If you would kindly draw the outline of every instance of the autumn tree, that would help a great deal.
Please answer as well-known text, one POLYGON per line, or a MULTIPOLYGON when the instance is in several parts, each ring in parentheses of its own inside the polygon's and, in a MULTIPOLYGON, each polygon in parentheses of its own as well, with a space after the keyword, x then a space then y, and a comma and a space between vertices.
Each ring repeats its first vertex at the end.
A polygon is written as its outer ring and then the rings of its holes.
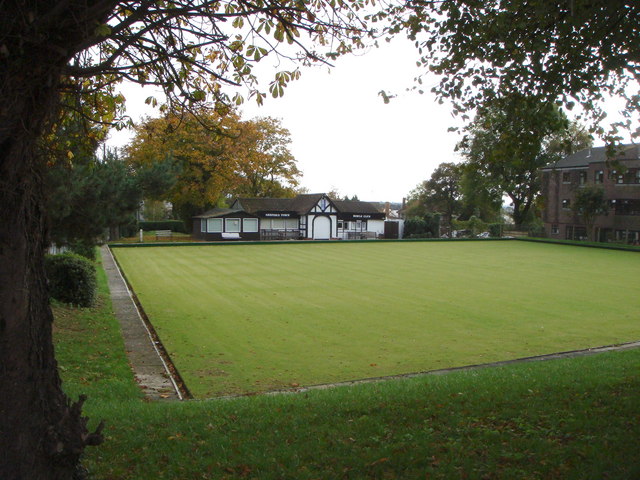
POLYGON ((333 2, 298 0, 248 2, 239 0, 217 2, 176 0, 168 2, 109 0, 61 1, 12 0, 3 2, 0 18, 0 219, 0 414, 0 476, 4 479, 71 479, 85 446, 101 442, 100 430, 90 434, 81 413, 82 399, 73 404, 63 393, 55 362, 51 334, 52 315, 49 307, 43 260, 47 237, 42 181, 47 159, 38 145, 58 120, 61 106, 103 125, 121 122, 118 114, 122 98, 114 94, 117 83, 126 80, 162 88, 170 105, 190 108, 208 99, 219 112, 243 98, 226 87, 245 86, 249 97, 260 102, 269 94, 280 97, 285 86, 300 74, 296 69, 278 72, 266 91, 259 86, 252 65, 268 56, 283 55, 299 63, 309 63, 345 53, 361 44, 366 32, 358 17, 368 0, 333 2))
POLYGON ((161 199, 173 202, 175 212, 187 219, 206 207, 215 206, 223 199, 226 192, 235 188, 239 180, 235 174, 237 167, 233 139, 240 135, 239 117, 234 114, 221 115, 208 112, 197 112, 199 116, 193 113, 171 114, 158 118, 148 118, 136 126, 134 138, 125 150, 126 161, 135 169, 167 161, 173 163, 176 174, 176 181, 173 187, 163 195, 161 199))
POLYGON ((237 188, 230 193, 238 196, 255 197, 290 197, 295 196, 302 172, 297 168, 297 161, 289 149, 291 142, 290 132, 283 127, 280 120, 269 117, 265 117, 241 122, 239 136, 234 140, 243 146, 242 151, 236 159, 238 163, 238 173, 241 179, 237 188))
POLYGON ((162 199, 170 201, 183 219, 188 222, 193 215, 225 201, 226 197, 241 196, 261 197, 270 196, 292 196, 300 174, 295 159, 288 149, 290 134, 276 119, 266 118, 244 121, 235 113, 218 114, 200 111, 195 113, 169 114, 159 118, 148 118, 135 128, 135 136, 126 149, 127 161, 136 170, 155 165, 169 159, 173 162, 176 170, 176 180, 172 188, 166 191, 162 199))
POLYGON ((440 77, 439 83, 433 89, 440 100, 450 100, 456 113, 469 112, 499 95, 521 94, 551 102, 560 101, 570 110, 577 103, 591 113, 595 124, 601 120, 607 95, 621 97, 627 101, 625 113, 629 118, 640 110, 638 101, 640 70, 640 3, 634 0, 449 0, 440 2, 414 2, 396 9, 395 25, 390 28, 390 33, 406 32, 419 49, 422 64, 440 77))

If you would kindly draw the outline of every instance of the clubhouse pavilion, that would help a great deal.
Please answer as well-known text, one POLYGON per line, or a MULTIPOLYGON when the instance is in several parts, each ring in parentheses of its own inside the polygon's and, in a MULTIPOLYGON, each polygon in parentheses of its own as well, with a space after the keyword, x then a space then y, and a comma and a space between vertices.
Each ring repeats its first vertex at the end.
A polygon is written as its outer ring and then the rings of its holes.
POLYGON ((216 208, 194 217, 194 237, 204 240, 257 240, 312 239, 316 240, 377 238, 385 234, 385 214, 370 202, 358 201, 340 201, 331 199, 325 194, 302 194, 292 198, 237 198, 229 208, 216 208))

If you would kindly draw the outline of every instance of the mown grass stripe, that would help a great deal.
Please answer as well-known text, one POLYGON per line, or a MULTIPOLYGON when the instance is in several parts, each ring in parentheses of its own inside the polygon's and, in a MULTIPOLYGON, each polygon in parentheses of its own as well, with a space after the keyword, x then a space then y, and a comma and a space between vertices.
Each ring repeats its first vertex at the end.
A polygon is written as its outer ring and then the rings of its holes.
POLYGON ((304 385, 436 369, 631 341, 640 338, 637 316, 640 302, 629 279, 640 274, 640 257, 632 253, 520 242, 397 243, 374 244, 288 244, 255 246, 124 249, 114 250, 146 311, 194 395, 200 396, 270 390, 297 384, 304 385))

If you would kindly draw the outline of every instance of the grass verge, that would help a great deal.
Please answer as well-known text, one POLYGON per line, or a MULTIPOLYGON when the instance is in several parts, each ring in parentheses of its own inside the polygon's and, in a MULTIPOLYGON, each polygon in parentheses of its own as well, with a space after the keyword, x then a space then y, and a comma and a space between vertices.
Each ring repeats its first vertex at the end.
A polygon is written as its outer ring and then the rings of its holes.
POLYGON ((56 345, 66 390, 73 395, 84 392, 91 396, 85 408, 93 423, 106 418, 105 444, 88 450, 84 459, 93 480, 194 479, 442 479, 459 478, 482 479, 579 479, 592 478, 627 479, 640 477, 637 440, 640 436, 640 350, 607 353, 594 356, 505 366, 497 368, 339 388, 296 395, 260 396, 226 400, 151 403, 142 401, 127 365, 117 326, 105 297, 95 309, 81 310, 56 307, 56 345))

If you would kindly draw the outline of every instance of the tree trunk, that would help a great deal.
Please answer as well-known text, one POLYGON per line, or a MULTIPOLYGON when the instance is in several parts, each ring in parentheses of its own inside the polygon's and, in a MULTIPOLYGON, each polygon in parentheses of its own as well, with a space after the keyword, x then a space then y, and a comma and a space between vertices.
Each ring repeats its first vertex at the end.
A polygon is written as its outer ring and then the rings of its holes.
POLYGON ((100 434, 87 434, 86 419, 81 417, 81 401, 72 405, 61 389, 52 341, 52 314, 50 309, 43 260, 46 244, 45 216, 43 211, 42 182, 43 156, 38 154, 37 143, 57 104, 60 73, 67 59, 54 59, 46 48, 42 48, 39 55, 24 48, 22 54, 31 61, 4 59, 0 72, 0 374, 0 476, 3 480, 24 479, 72 479, 85 445, 100 443, 100 434))

